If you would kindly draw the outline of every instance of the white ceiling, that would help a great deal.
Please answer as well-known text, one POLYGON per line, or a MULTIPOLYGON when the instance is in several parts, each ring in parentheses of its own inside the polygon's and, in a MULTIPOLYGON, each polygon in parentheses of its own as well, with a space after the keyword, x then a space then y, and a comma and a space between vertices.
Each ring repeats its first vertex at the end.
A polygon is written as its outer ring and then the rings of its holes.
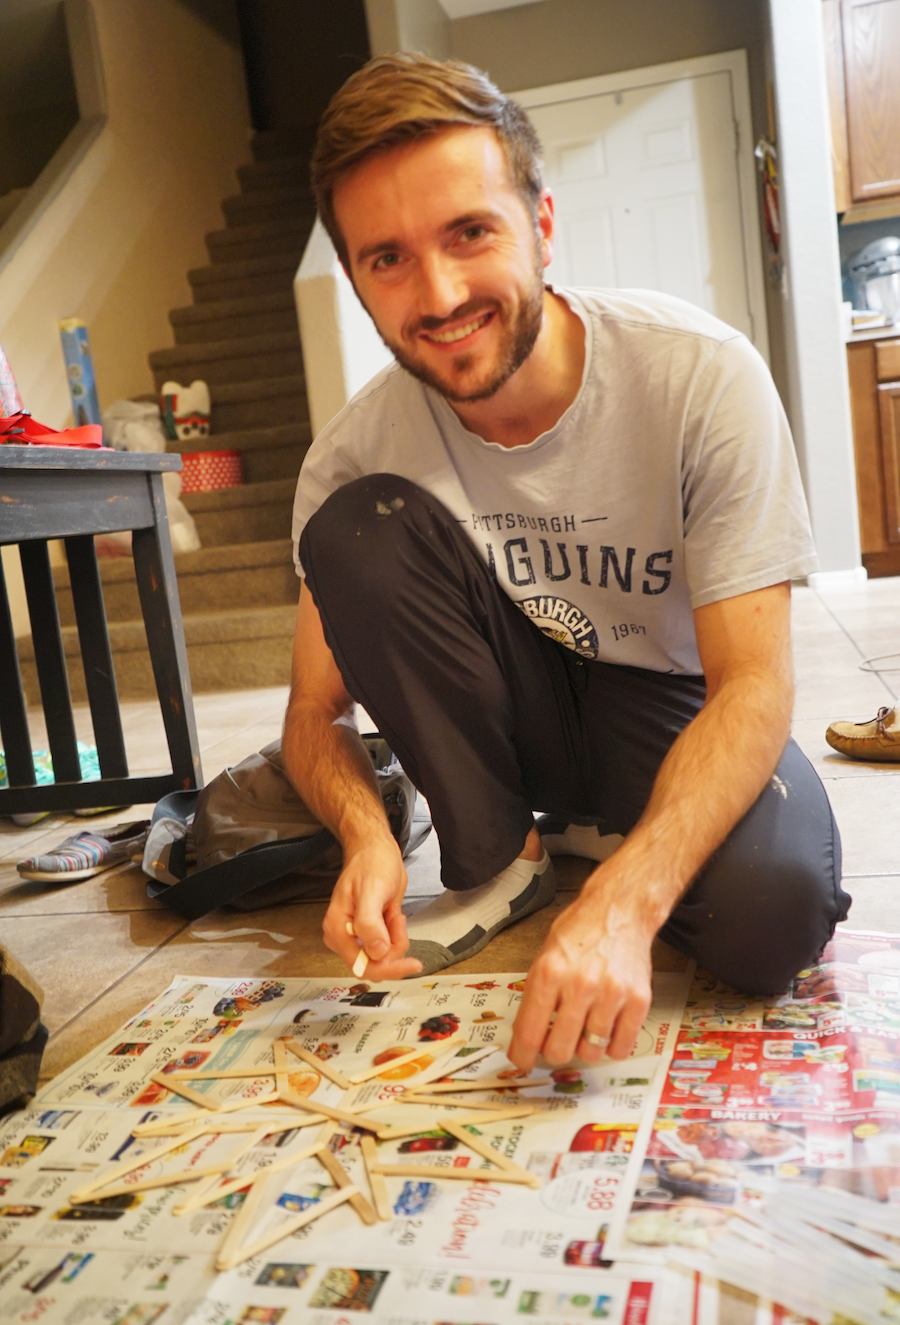
POLYGON ((467 17, 497 10, 510 8, 525 4, 541 3, 543 0, 439 0, 442 7, 451 20, 467 17))

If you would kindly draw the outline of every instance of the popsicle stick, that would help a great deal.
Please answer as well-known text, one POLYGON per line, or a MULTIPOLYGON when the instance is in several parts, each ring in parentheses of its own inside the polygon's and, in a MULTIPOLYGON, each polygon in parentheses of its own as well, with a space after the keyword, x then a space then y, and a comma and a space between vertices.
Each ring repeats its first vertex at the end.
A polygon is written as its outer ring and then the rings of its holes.
POLYGON ((528 1175, 528 1182, 517 1175, 501 1169, 491 1171, 449 1167, 438 1167, 406 1163, 378 1164, 374 1171, 386 1177, 398 1177, 428 1180, 447 1179, 461 1181, 485 1181, 532 1186, 532 1175, 528 1175))
POLYGON ((376 1170, 377 1160, 377 1151, 374 1139, 369 1135, 365 1135, 360 1140, 360 1147, 374 1204, 378 1219, 384 1221, 392 1220, 393 1212, 386 1182, 383 1175, 376 1170))
MULTIPOLYGON (((368 958, 362 945, 358 954, 351 968, 353 974, 357 979, 361 979, 365 974, 368 963, 368 958)), ((346 921, 346 928, 347 932, 351 937, 356 937, 354 927, 352 921, 346 921)))
POLYGON ((172 1216, 180 1217, 206 1204, 208 1196, 218 1184, 221 1176, 219 1172, 202 1181, 197 1188, 171 1208, 172 1216))
POLYGON ((347 1079, 350 1086, 362 1084, 370 1079, 421 1056, 427 1051, 421 1046, 416 1046, 378 1065, 374 1065, 355 1074, 347 1079))
POLYGON ((424 1093, 420 1094, 405 1094, 397 1099, 397 1103, 407 1104, 430 1105, 444 1108, 448 1107, 504 1113, 509 1109, 521 1109, 525 1112, 521 1115, 545 1111, 537 1104, 522 1105, 508 1104, 501 1101, 485 1101, 455 1097, 449 1095, 424 1093))
POLYGON ((165 1129, 175 1123, 191 1125, 195 1123, 217 1120, 221 1115, 269 1104, 278 1101, 280 1097, 276 1090, 252 1099, 236 1100, 221 1104, 217 1110, 211 1110, 208 1106, 171 1119, 161 1119, 135 1126, 131 1134, 135 1136, 148 1136, 165 1134, 165 1129))
POLYGON ((211 1100, 205 1095, 188 1086, 182 1079, 173 1079, 174 1074, 164 1074, 160 1071, 150 1075, 151 1081, 185 1098, 190 1102, 212 1112, 219 1112, 222 1106, 219 1102, 211 1100))
POLYGON ((445 1072, 446 1076, 456 1076, 478 1062, 485 1058, 497 1053, 505 1053, 498 1045, 488 1044, 477 1049, 460 1060, 459 1065, 454 1067, 452 1071, 445 1072))
MULTIPOLYGON (((335 1156, 326 1148, 322 1148, 318 1153, 318 1158, 320 1162, 332 1178, 337 1188, 342 1189, 353 1186, 350 1178, 343 1166, 335 1156)), ((355 1195, 350 1198, 351 1205, 366 1225, 373 1225, 378 1222, 378 1216, 370 1203, 362 1193, 357 1190, 355 1195)))
POLYGON ((202 1178, 214 1177, 227 1171, 228 1165, 215 1164, 180 1170, 167 1175, 158 1175, 130 1183, 123 1182, 95 1190, 90 1196, 76 1203, 82 1205, 120 1195, 163 1187, 188 1184, 202 1178))
POLYGON ((216 1260, 216 1267, 221 1270, 230 1267, 231 1257, 238 1253, 245 1231, 254 1217, 261 1202, 266 1184, 270 1175, 260 1173, 253 1180, 243 1202, 231 1223, 216 1260))
POLYGON ((263 1066, 254 1069, 237 1067, 195 1071, 180 1069, 166 1075, 166 1080, 211 1080, 231 1078, 240 1079, 250 1079, 260 1077, 271 1077, 275 1075, 274 1067, 263 1066))
POLYGON ((307 1065, 339 1087, 345 1090, 350 1088, 350 1081, 337 1069, 325 1060, 320 1058, 292 1040, 285 1041, 288 1049, 307 1065))
POLYGON ((261 1166, 226 1182, 215 1189, 211 1189, 204 1199, 199 1199, 200 1193, 190 1202, 190 1208, 195 1209, 212 1203, 246 1187, 263 1175, 277 1173, 317 1154, 322 1147, 318 1140, 315 1144, 301 1151, 280 1157, 267 1166, 261 1166))
MULTIPOLYGON (((403 1092, 417 1090, 422 1086, 447 1075, 447 1069, 457 1055, 459 1048, 464 1047, 466 1040, 462 1037, 458 1037, 447 1042, 440 1047, 443 1051, 432 1065, 423 1069, 409 1085, 403 1088, 403 1092)), ((423 1045, 423 1051, 427 1052, 428 1045, 423 1045)))
POLYGON ((163 1145, 125 1161, 109 1172, 94 1179, 72 1193, 69 1198, 70 1204, 81 1204, 95 1191, 118 1181, 132 1171, 155 1161, 204 1134, 204 1129, 200 1124, 178 1137, 168 1139, 163 1145))
POLYGON ((508 1089, 528 1089, 554 1085, 552 1078, 521 1079, 502 1079, 494 1077, 475 1081, 453 1082, 436 1082, 431 1087, 431 1094, 450 1092, 463 1092, 508 1089))
POLYGON ((542 1187, 542 1182, 538 1177, 524 1169, 506 1156, 491 1147, 482 1137, 474 1135, 459 1123, 443 1117, 438 1124, 441 1128, 476 1153, 507 1173, 517 1175, 524 1184, 535 1187, 542 1187))
POLYGON ((220 1270, 228 1270, 263 1252, 308 1224, 328 1213, 341 1204, 351 1199, 358 1189, 351 1185, 340 1190, 308 1207, 305 1211, 284 1221, 274 1229, 231 1255, 226 1259, 224 1246, 216 1262, 216 1267, 220 1270))
POLYGON ((362 1115, 346 1109, 335 1109, 320 1103, 315 1103, 302 1099, 292 1091, 281 1092, 280 1096, 283 1101, 300 1110, 309 1112, 321 1117, 328 1118, 335 1122, 343 1123, 375 1132, 378 1125, 367 1119, 362 1115))
POLYGON ((251 1136, 227 1156, 227 1167, 219 1170, 188 1195, 172 1208, 172 1215, 186 1215, 192 1210, 198 1210, 204 1203, 205 1194, 213 1189, 222 1173, 229 1173, 241 1158, 268 1137, 273 1136, 274 1132, 287 1132, 292 1128, 292 1124, 283 1124, 274 1129, 266 1122, 259 1128, 254 1128, 251 1136))
MULTIPOLYGON (((486 1124, 526 1117, 538 1111, 526 1106, 511 1108, 495 1111, 474 1113, 467 1121, 473 1124, 482 1123, 486 1124)), ((384 1124, 376 1134, 379 1140, 392 1140, 419 1134, 436 1126, 443 1126, 442 1122, 433 1123, 429 1120, 412 1125, 393 1127, 384 1124)), ((435 1103, 442 1106, 446 1103, 439 1098, 435 1103)), ((464 1105, 466 1109, 478 1106, 464 1105)))
POLYGON ((276 1039, 273 1043, 273 1053, 275 1072, 275 1081, 276 1091, 283 1097, 289 1089, 287 1055, 284 1040, 276 1039))

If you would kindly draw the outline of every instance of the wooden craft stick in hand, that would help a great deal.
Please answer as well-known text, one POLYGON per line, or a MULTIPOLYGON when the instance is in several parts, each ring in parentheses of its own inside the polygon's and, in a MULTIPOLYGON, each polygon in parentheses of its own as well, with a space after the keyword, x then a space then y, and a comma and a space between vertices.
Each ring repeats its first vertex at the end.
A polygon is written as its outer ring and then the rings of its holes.
POLYGON ((377 1161, 377 1149, 374 1139, 368 1135, 364 1135, 360 1140, 360 1146, 377 1215, 379 1220, 388 1221, 394 1217, 386 1182, 382 1174, 376 1171, 377 1161))
MULTIPOLYGON (((358 954, 351 968, 353 974, 357 979, 361 979, 365 974, 368 964, 368 957, 362 945, 358 954)), ((351 921, 347 921, 346 924, 347 933, 352 937, 356 937, 354 927, 351 921)))

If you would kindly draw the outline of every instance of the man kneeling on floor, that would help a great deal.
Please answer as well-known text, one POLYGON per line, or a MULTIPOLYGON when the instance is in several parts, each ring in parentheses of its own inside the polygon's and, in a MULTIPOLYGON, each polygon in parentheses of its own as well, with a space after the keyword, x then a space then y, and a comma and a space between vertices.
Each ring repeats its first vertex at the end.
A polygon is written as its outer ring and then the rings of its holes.
POLYGON ((822 784, 789 735, 791 711, 790 582, 817 565, 790 435, 768 370, 747 339, 709 314, 670 296, 644 291, 562 289, 543 284, 555 237, 552 197, 542 184, 539 142, 524 112, 473 67, 400 54, 372 60, 338 91, 321 124, 312 170, 319 211, 354 287, 397 362, 374 379, 317 437, 301 469, 293 532, 302 587, 283 754, 297 790, 342 841, 345 863, 324 922, 325 943, 351 965, 363 945, 373 980, 432 973, 474 954, 500 929, 552 901, 556 883, 533 814, 550 812, 558 846, 590 856, 601 831, 626 837, 554 923, 530 970, 510 1054, 519 1065, 628 1055, 650 1002, 652 938, 657 934, 742 992, 774 993, 817 957, 851 901, 840 887, 840 839, 822 784), (440 844, 444 893, 406 922, 400 908, 407 878, 359 738, 344 716, 354 699, 365 707, 430 805, 440 844))

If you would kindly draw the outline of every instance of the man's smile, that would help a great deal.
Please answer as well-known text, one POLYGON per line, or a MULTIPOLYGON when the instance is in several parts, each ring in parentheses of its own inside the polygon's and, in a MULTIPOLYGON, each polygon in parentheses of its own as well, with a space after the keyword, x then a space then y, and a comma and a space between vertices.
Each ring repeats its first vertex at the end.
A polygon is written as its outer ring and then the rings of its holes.
POLYGON ((494 317, 494 310, 488 310, 457 327, 444 331, 424 331, 420 333, 422 338, 432 343, 443 345, 455 344, 478 331, 494 317))

